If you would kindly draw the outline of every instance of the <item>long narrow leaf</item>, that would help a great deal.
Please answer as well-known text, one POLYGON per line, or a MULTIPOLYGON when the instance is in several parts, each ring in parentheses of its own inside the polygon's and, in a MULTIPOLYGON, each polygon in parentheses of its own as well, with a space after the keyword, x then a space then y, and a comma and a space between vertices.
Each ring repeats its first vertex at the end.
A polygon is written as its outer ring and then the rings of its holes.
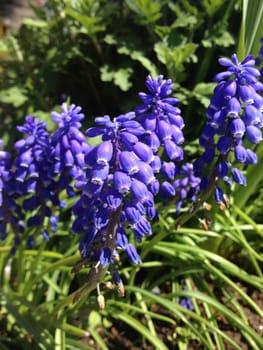
POLYGON ((158 338, 153 336, 151 332, 136 319, 126 313, 119 313, 115 315, 114 316, 114 317, 121 320, 137 331, 144 337, 152 344, 153 344, 156 350, 169 350, 165 344, 159 339, 158 338))

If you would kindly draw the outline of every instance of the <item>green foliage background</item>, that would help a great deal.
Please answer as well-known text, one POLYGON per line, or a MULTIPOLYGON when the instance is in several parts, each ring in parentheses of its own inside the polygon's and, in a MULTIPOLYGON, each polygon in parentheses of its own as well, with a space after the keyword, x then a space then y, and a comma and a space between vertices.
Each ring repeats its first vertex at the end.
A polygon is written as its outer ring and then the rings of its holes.
MULTIPOLYGON (((0 349, 32 350, 97 349, 115 349, 126 346, 118 340, 123 333, 126 340, 131 336, 133 346, 143 350, 147 346, 162 350, 172 349, 187 350, 191 345, 198 349, 226 349, 229 343, 234 350, 243 348, 222 330, 222 319, 234 331, 241 334, 243 341, 253 350, 261 350, 263 333, 252 328, 245 311, 247 307, 263 320, 262 310, 242 287, 263 293, 262 270, 262 209, 263 202, 262 179, 263 149, 261 145, 258 149, 259 165, 247 171, 248 187, 235 189, 230 198, 231 208, 221 212, 214 204, 211 212, 212 224, 208 231, 203 230, 198 221, 205 213, 201 211, 178 230, 174 205, 158 206, 160 221, 153 226, 154 235, 139 247, 143 262, 140 266, 131 266, 125 259, 120 263, 119 270, 125 283, 126 293, 123 299, 105 285, 102 289, 106 299, 106 310, 99 312, 95 292, 73 305, 68 295, 84 284, 88 268, 74 274, 70 271, 80 260, 78 252, 78 238, 70 234, 70 219, 66 209, 61 215, 59 233, 47 242, 37 241, 36 249, 28 250, 22 245, 15 257, 10 257, 11 233, 5 242, 0 242, 0 349), (183 296, 192 297, 194 312, 179 306, 178 299, 183 296), (161 326, 167 329, 166 336, 160 335, 161 326), (180 278, 186 282, 186 289, 181 289, 180 278)), ((16 138, 15 126, 23 123, 25 115, 33 114, 47 121, 50 129, 54 128, 49 112, 66 100, 82 106, 86 115, 85 126, 92 125, 94 116, 108 114, 114 116, 131 109, 138 104, 137 92, 145 90, 144 84, 147 73, 155 76, 161 74, 175 82, 175 96, 179 98, 185 120, 186 156, 190 159, 198 153, 197 138, 205 121, 205 110, 214 87, 213 76, 220 69, 216 59, 237 52, 240 60, 250 53, 257 54, 259 47, 259 38, 263 36, 262 1, 210 0, 191 1, 145 0, 118 1, 94 0, 47 0, 44 8, 35 8, 37 20, 26 19, 18 32, 0 41, 1 62, 0 67, 0 134, 9 149, 16 138)))
MULTIPOLYGON (((217 58, 234 50, 242 17, 240 3, 233 1, 159 1, 144 0, 122 1, 91 0, 65 1, 48 0, 44 8, 35 8, 37 20, 26 19, 17 34, 8 37, 1 42, 0 50, 2 54, 0 89, 1 114, 5 116, 5 128, 12 124, 11 120, 21 121, 26 114, 41 111, 48 112, 66 98, 83 107, 87 115, 87 123, 92 122, 94 115, 108 114, 117 115, 132 108, 138 103, 137 92, 144 88, 144 84, 147 73, 156 76, 160 73, 176 82, 175 90, 182 103, 191 106, 184 111, 189 125, 197 120, 201 128, 203 122, 204 108, 213 89, 212 78, 218 68, 217 58)), ((191 129, 189 133, 193 139, 196 135, 191 129)), ((200 129, 192 128, 198 133, 200 129)))

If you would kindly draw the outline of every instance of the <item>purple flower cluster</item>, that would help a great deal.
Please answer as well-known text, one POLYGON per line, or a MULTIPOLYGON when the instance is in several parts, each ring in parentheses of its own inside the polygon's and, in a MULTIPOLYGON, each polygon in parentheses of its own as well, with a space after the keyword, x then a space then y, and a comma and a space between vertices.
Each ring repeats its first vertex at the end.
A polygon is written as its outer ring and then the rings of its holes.
POLYGON ((173 187, 174 187, 176 192, 175 195, 176 208, 177 214, 180 214, 181 210, 183 206, 196 201, 200 190, 200 185, 201 179, 195 175, 193 166, 190 162, 182 165, 178 172, 178 176, 173 183, 173 187))
POLYGON ((3 143, 0 139, 0 240, 4 240, 7 236, 8 226, 12 226, 13 232, 23 232, 23 225, 20 220, 21 220, 22 214, 20 206, 16 202, 14 195, 14 187, 12 182, 11 171, 11 157, 10 153, 3 150, 3 143))
POLYGON ((59 128, 51 135, 46 128, 46 124, 31 116, 27 116, 24 126, 18 126, 17 130, 24 134, 24 138, 16 142, 14 146, 16 154, 13 160, 8 152, 0 151, 0 164, 1 169, 0 178, 1 201, 0 214, 1 238, 5 238, 8 226, 11 226, 15 236, 12 252, 15 252, 15 248, 22 240, 26 241, 29 248, 33 246, 35 237, 38 232, 42 233, 44 240, 49 238, 49 231, 56 232, 58 224, 58 210, 66 205, 59 198, 62 190, 66 189, 69 196, 74 194, 71 184, 74 179, 83 176, 84 154, 87 150, 86 138, 79 130, 81 125, 78 121, 85 116, 79 113, 80 109, 72 105, 68 110, 66 105, 62 105, 62 113, 53 112, 53 117, 59 128))
MULTIPOLYGON (((164 153, 168 160, 177 162, 183 160, 183 151, 180 146, 184 141, 184 136, 182 130, 184 126, 184 121, 181 115, 181 111, 178 107, 174 106, 179 102, 178 99, 172 97, 168 97, 171 93, 174 85, 170 79, 164 81, 163 76, 160 76, 156 79, 152 79, 149 75, 145 83, 150 93, 139 93, 139 96, 143 103, 140 107, 135 108, 137 119, 145 130, 145 132, 140 140, 148 145, 156 156, 161 146, 164 148, 164 153)), ((156 170, 161 169, 158 166, 161 162, 158 157, 156 170)))
POLYGON ((158 176, 160 184, 160 195, 163 200, 170 198, 175 198, 178 213, 179 213, 185 199, 194 196, 185 189, 195 188, 196 186, 194 175, 189 177, 185 173, 187 165, 181 169, 178 164, 183 160, 183 151, 181 146, 184 141, 184 137, 182 129, 184 128, 184 121, 181 115, 181 110, 176 106, 179 102, 177 98, 169 97, 173 88, 173 84, 171 80, 164 80, 162 75, 156 79, 152 79, 149 75, 145 83, 150 93, 139 93, 139 97, 144 103, 135 109, 137 119, 145 129, 145 133, 140 138, 140 140, 150 146, 154 155, 154 160, 151 165, 154 171, 158 176), (186 176, 183 182, 184 175, 186 176), (163 155, 161 158, 159 154, 163 155))
POLYGON ((112 120, 108 115, 94 119, 97 125, 87 130, 86 135, 90 137, 101 137, 101 143, 90 148, 85 157, 86 172, 85 177, 87 183, 80 183, 79 188, 83 189, 80 198, 73 207, 75 218, 72 228, 73 232, 83 234, 80 249, 83 258, 103 266, 113 262, 119 250, 124 250, 130 260, 134 263, 140 263, 140 258, 134 246, 129 242, 128 233, 133 232, 136 241, 140 242, 144 236, 152 234, 150 220, 158 218, 154 204, 154 197, 160 192, 163 197, 176 195, 176 190, 168 180, 173 180, 177 173, 175 162, 183 160, 183 152, 180 146, 184 140, 182 129, 185 124, 180 114, 180 108, 173 106, 178 103, 178 99, 167 97, 171 94, 173 85, 171 80, 165 80, 160 75, 156 80, 148 76, 146 82, 149 93, 140 93, 139 96, 143 103, 132 112, 117 117, 112 120), (116 244, 111 248, 107 239, 109 225, 111 218, 111 213, 120 209, 119 219, 115 224, 116 244), (165 154, 165 159, 161 159, 159 153, 163 150, 165 154))
POLYGON ((148 220, 156 215, 153 196, 158 192, 158 184, 150 164, 153 159, 153 154, 149 146, 139 142, 138 138, 144 131, 140 124, 134 120, 135 114, 131 112, 111 120, 109 116, 99 117, 94 120, 98 126, 87 130, 86 135, 90 137, 101 135, 103 141, 98 145, 91 147, 85 156, 86 170, 86 182, 79 200, 74 204, 73 211, 76 218, 72 227, 73 233, 84 233, 80 246, 80 250, 83 257, 94 262, 99 262, 103 267, 112 261, 112 257, 118 255, 115 248, 125 250, 129 259, 135 263, 141 262, 134 246, 128 242, 126 231, 127 227, 133 231, 137 241, 141 241, 143 236, 151 234, 151 226, 148 220), (116 223, 116 243, 113 251, 109 247, 106 237, 108 233, 107 229, 112 211, 116 211, 121 208, 119 218, 116 223))
MULTIPOLYGON (((50 145, 49 134, 46 129, 46 124, 31 116, 27 116, 25 124, 17 127, 17 130, 25 135, 25 137, 15 143, 15 149, 17 154, 13 162, 12 171, 13 169, 12 180, 15 190, 14 196, 22 198, 22 203, 21 207, 23 211, 23 220, 25 221, 25 225, 30 229, 42 227, 42 233, 45 237, 44 221, 45 217, 51 218, 52 212, 46 202, 50 199, 54 205, 58 201, 57 197, 49 190, 53 182, 48 177, 49 161, 48 163, 47 151, 50 145)), ((33 246, 34 236, 32 233, 27 238, 29 246, 33 246)))
POLYGON ((76 106, 73 104, 68 107, 66 103, 63 103, 61 107, 62 113, 54 112, 51 113, 54 122, 58 125, 58 129, 51 135, 50 156, 53 161, 53 166, 51 167, 50 174, 51 177, 59 177, 59 181, 58 185, 61 190, 66 189, 68 196, 74 196, 74 192, 71 185, 74 178, 75 182, 85 181, 84 175, 85 163, 85 155, 90 148, 86 141, 86 136, 79 130, 82 126, 81 122, 84 118, 84 114, 81 111, 81 107, 76 106))
POLYGON ((260 73, 254 66, 256 62, 251 55, 247 57, 239 64, 235 53, 231 59, 223 58, 219 59, 219 63, 227 70, 215 76, 216 86, 207 111, 207 121, 199 140, 200 144, 204 149, 204 151, 200 158, 195 161, 195 174, 202 177, 201 188, 206 190, 209 186, 215 189, 215 198, 217 202, 224 202, 224 193, 220 182, 231 186, 233 181, 241 185, 246 185, 246 177, 235 164, 236 163, 247 165, 257 163, 257 157, 255 152, 250 148, 249 144, 256 145, 262 141, 262 134, 261 129, 263 125, 263 98, 258 92, 262 90, 263 86, 258 80, 260 73), (210 166, 210 171, 206 174, 210 166))
POLYGON ((20 227, 16 230, 15 247, 20 241, 20 237, 17 233, 23 233, 25 225, 28 229, 26 236, 29 248, 33 245, 36 233, 41 232, 44 238, 48 239, 49 233, 57 230, 60 209, 65 205, 60 198, 60 193, 65 191, 68 196, 74 196, 76 190, 80 192, 80 196, 72 207, 73 218, 72 233, 81 234, 80 250, 82 257, 96 266, 106 266, 118 259, 118 251, 125 251, 130 261, 139 264, 140 258, 135 247, 130 241, 129 236, 133 233, 135 241, 140 242, 144 236, 152 234, 150 221, 158 218, 154 203, 155 196, 159 193, 163 199, 175 197, 178 213, 187 200, 193 201, 199 188, 199 179, 194 176, 192 167, 189 163, 179 167, 177 163, 183 160, 183 152, 180 146, 184 140, 183 132, 184 122, 179 108, 175 106, 179 100, 169 97, 173 87, 171 80, 165 80, 160 75, 156 80, 148 76, 146 82, 149 92, 138 94, 143 103, 132 112, 118 116, 112 120, 108 115, 94 119, 97 125, 88 129, 85 136, 81 131, 81 122, 84 117, 79 106, 62 104, 62 112, 52 112, 53 121, 57 124, 57 128, 52 134, 47 131, 46 124, 28 115, 24 125, 16 128, 26 136, 15 144, 16 155, 12 163, 8 153, 1 151, 2 161, 1 176, 4 180, 1 189, 1 194, 5 199, 1 216, 3 225, 9 220, 11 213, 15 224, 20 227), (93 146, 88 145, 86 138, 100 138, 101 142, 93 146), (164 152, 164 157, 159 156, 164 152))
MULTIPOLYGON (((73 216, 72 233, 82 235, 79 247, 82 258, 93 264, 96 273, 98 267, 106 268, 119 260, 119 251, 124 251, 130 261, 136 264, 142 261, 133 243, 142 241, 143 237, 152 234, 151 220, 156 220, 158 216, 154 202, 157 195, 163 200, 173 199, 178 215, 184 206, 196 201, 200 190, 214 190, 216 202, 224 202, 224 184, 230 185, 233 181, 241 185, 246 185, 246 178, 235 164, 248 165, 257 163, 257 155, 249 146, 259 144, 262 139, 261 129, 263 125, 263 97, 258 93, 263 89, 263 85, 258 80, 261 72, 254 68, 255 60, 250 55, 240 63, 234 54, 231 59, 221 58, 218 62, 227 69, 214 77, 217 84, 207 111, 207 121, 200 137, 200 146, 204 148, 203 154, 192 164, 183 162, 184 154, 182 149, 184 121, 176 98, 169 97, 172 92, 173 85, 170 79, 166 80, 161 76, 155 79, 148 76, 146 80, 147 93, 143 92, 139 93, 142 104, 130 112, 112 119, 107 115, 95 118, 96 126, 82 133, 81 129, 84 116, 79 106, 62 104, 62 112, 53 112, 52 117, 57 127, 51 134, 46 128, 46 124, 28 115, 24 125, 17 128, 19 132, 24 133, 24 138, 15 143, 15 155, 13 159, 9 153, 2 150, 2 141, 0 145, 0 240, 5 238, 10 225, 15 237, 13 251, 23 238, 31 248, 37 235, 40 231, 46 240, 49 236, 49 232, 57 232, 60 210, 66 205, 61 199, 61 194, 71 197, 79 194, 72 208, 73 216), (87 143, 87 138, 93 138, 92 146, 87 143)), ((113 280, 123 294, 122 283, 115 267, 112 269, 113 280)), ((181 301, 188 307, 187 299, 181 301)))

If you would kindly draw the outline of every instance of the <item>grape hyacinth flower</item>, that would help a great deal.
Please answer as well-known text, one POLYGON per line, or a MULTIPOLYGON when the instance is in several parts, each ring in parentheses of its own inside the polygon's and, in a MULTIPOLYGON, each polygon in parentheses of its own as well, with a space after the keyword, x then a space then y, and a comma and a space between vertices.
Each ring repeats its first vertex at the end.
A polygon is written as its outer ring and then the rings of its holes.
POLYGON ((3 199, 3 195, 5 190, 5 185, 8 181, 10 178, 10 167, 11 169, 10 160, 11 156, 10 153, 3 150, 3 142, 4 141, 0 140, 0 207, 2 207, 4 198, 3 199))
MULTIPOLYGON (((135 112, 125 114, 111 120, 108 115, 94 119, 98 126, 88 129, 86 133, 88 137, 101 136, 102 140, 101 144, 91 147, 85 156, 86 176, 86 183, 81 196, 74 206, 73 211, 76 217, 72 227, 73 233, 83 233, 80 249, 82 257, 93 262, 97 265, 105 266, 113 262, 113 257, 119 256, 117 252, 120 249, 125 251, 129 259, 134 263, 140 263, 140 258, 135 248, 128 240, 127 230, 133 232, 136 241, 140 242, 145 235, 151 234, 151 227, 150 220, 158 218, 154 205, 154 197, 159 192, 160 184, 156 175, 162 171, 162 177, 167 176, 171 181, 175 176, 174 161, 181 161, 183 157, 183 151, 179 145, 185 140, 182 131, 184 124, 179 108, 173 106, 179 101, 174 98, 167 97, 172 91, 173 84, 170 80, 165 80, 160 75, 156 80, 148 76, 146 83, 150 93, 139 93, 144 105, 135 108, 135 112), (116 244, 109 249, 107 238, 111 213, 120 210, 120 215, 115 225, 116 244), (158 152, 160 147, 163 147, 167 162, 161 161, 158 152)), ((162 193, 171 191, 168 195, 174 195, 175 191, 172 185, 166 181, 162 181, 161 186, 162 193)))
MULTIPOLYGON (((179 305, 188 310, 193 311, 194 309, 194 307, 193 302, 191 297, 185 296, 180 296, 178 300, 179 305)), ((185 281, 182 278, 181 280, 180 278, 179 283, 182 289, 183 290, 187 291, 187 289, 185 281)))
POLYGON ((143 236, 151 234, 151 226, 148 220, 156 215, 153 195, 156 191, 156 180, 153 171, 149 164, 154 157, 150 147, 138 141, 138 136, 143 134, 144 130, 140 124, 134 120, 135 114, 131 112, 111 120, 109 116, 99 117, 94 120, 98 126, 87 130, 86 135, 90 137, 101 135, 102 139, 101 144, 91 147, 85 156, 86 172, 86 183, 80 198, 75 204, 73 208, 75 219, 72 227, 73 233, 82 233, 83 237, 80 245, 80 249, 82 257, 98 265, 106 266, 119 256, 117 250, 125 250, 128 257, 133 263, 140 263, 140 258, 134 246, 128 242, 127 228, 133 231, 136 240, 140 242, 143 236), (108 231, 108 227, 111 221, 111 214, 118 211, 120 215, 115 215, 114 233, 108 231), (110 244, 108 235, 114 236, 110 244))
MULTIPOLYGON (((3 150, 3 142, 4 141, 0 140, 0 240, 4 240, 7 235, 8 227, 10 226, 15 234, 22 233, 24 232, 23 214, 20 205, 16 202, 14 194, 14 181, 11 170, 12 165, 11 161, 11 157, 10 153, 3 150)), ((15 239, 16 243, 18 243, 20 239, 15 239)))
POLYGON ((180 297, 178 301, 178 302, 182 307, 191 311, 195 310, 194 309, 194 306, 192 301, 190 297, 180 297))
POLYGON ((85 135, 80 130, 82 125, 81 122, 85 117, 83 113, 81 113, 81 107, 76 106, 73 104, 68 107, 66 103, 63 103, 61 107, 62 111, 61 113, 55 111, 51 113, 53 121, 57 124, 58 128, 51 136, 50 157, 56 159, 49 171, 49 177, 59 177, 60 179, 58 185, 61 190, 66 189, 68 196, 74 196, 75 194, 71 185, 72 179, 76 182, 78 181, 78 186, 79 188, 81 183, 85 184, 84 163, 84 157, 89 148, 88 144, 87 144, 85 135))
POLYGON ((153 79, 149 75, 146 80, 146 85, 149 91, 148 93, 140 92, 139 96, 143 103, 143 104, 135 108, 137 119, 145 129, 145 133, 140 138, 141 141, 146 143, 152 150, 155 156, 162 145, 163 146, 165 155, 169 161, 181 161, 183 158, 183 152, 180 146, 184 141, 184 136, 182 130, 184 126, 184 122, 179 108, 175 106, 179 101, 178 99, 171 97, 167 97, 172 93, 173 85, 171 79, 165 80, 161 74, 157 79, 153 79))
POLYGON ((197 199, 200 189, 200 184, 201 180, 199 177, 195 176, 193 164, 189 163, 185 163, 187 164, 182 165, 179 171, 178 170, 178 175, 174 182, 173 181, 173 186, 176 192, 175 194, 176 210, 177 214, 180 214, 182 207, 190 203, 194 203, 197 199))
MULTIPOLYGON (((25 221, 23 224, 29 228, 30 236, 26 237, 30 249, 34 243, 35 234, 41 227, 41 232, 44 239, 47 240, 50 232, 56 232, 58 225, 58 216, 60 209, 64 207, 65 203, 59 198, 62 191, 66 190, 68 196, 74 196, 75 192, 72 186, 73 180, 78 181, 78 185, 85 183, 84 164, 84 158, 85 154, 89 148, 84 134, 79 130, 81 126, 80 122, 85 116, 80 112, 81 108, 74 105, 68 106, 64 103, 62 106, 62 113, 54 112, 52 114, 53 119, 59 127, 50 135, 46 128, 46 124, 31 116, 27 116, 24 126, 18 126, 17 129, 26 136, 15 143, 15 147, 17 154, 12 165, 12 178, 13 183, 8 185, 13 191, 11 200, 14 209, 18 210, 15 198, 22 198, 22 214, 20 215, 25 221)), ((15 246, 21 239, 16 235, 15 246)), ((21 227, 22 220, 20 218, 19 222, 21 227)))
MULTIPOLYGON (((14 189, 13 198, 22 198, 22 205, 23 215, 26 220, 26 224, 28 228, 34 228, 37 232, 39 227, 45 240, 48 236, 47 227, 51 226, 54 231, 54 217, 51 209, 62 206, 59 196, 57 184, 52 177, 49 177, 49 170, 54 164, 50 155, 50 137, 49 133, 46 129, 46 124, 31 116, 27 116, 24 125, 16 128, 27 137, 21 139, 15 143, 15 147, 17 154, 13 162, 12 169, 14 181, 14 189)), ((34 234, 26 238, 28 239, 28 248, 33 247, 34 238, 34 234)))
POLYGON ((219 63, 227 69, 215 76, 216 86, 209 106, 207 110, 207 121, 199 140, 200 144, 204 149, 203 155, 195 161, 195 175, 202 177, 201 188, 205 190, 215 188, 215 198, 218 203, 224 203, 225 199, 222 184, 231 185, 233 181, 240 185, 246 186, 246 177, 237 166, 237 164, 248 165, 257 163, 257 157, 255 152, 250 148, 249 144, 256 145, 262 141, 262 134, 261 129, 263 125, 263 98, 258 92, 263 90, 263 86, 258 80, 260 73, 258 69, 254 68, 255 61, 251 55, 246 57, 240 64, 235 53, 230 59, 224 58, 219 59, 219 63))
POLYGON ((143 103, 140 107, 135 108, 137 119, 145 129, 145 133, 139 137, 140 141, 148 145, 152 150, 154 157, 150 164, 155 174, 159 174, 158 178, 160 183, 160 195, 165 201, 169 198, 176 197, 178 212, 183 200, 179 195, 179 188, 175 188, 182 185, 174 181, 176 176, 181 175, 177 164, 183 160, 183 152, 181 145, 184 141, 184 137, 182 129, 184 128, 184 121, 181 115, 181 110, 176 106, 180 100, 168 96, 172 93, 173 85, 171 79, 165 80, 162 75, 153 80, 149 75, 146 80, 146 85, 149 91, 148 93, 140 92, 139 96, 143 103), (161 159, 158 153, 162 149, 165 156, 161 159))

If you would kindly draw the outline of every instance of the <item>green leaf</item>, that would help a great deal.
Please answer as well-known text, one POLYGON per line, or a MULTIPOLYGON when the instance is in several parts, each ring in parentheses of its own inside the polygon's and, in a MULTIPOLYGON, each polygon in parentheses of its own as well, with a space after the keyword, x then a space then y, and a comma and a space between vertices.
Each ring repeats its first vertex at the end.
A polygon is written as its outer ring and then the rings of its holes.
POLYGON ((53 350, 64 350, 66 349, 66 345, 65 332, 62 330, 58 328, 55 331, 55 349, 53 350))
POLYGON ((212 93, 216 85, 215 83, 200 83, 195 86, 193 92, 192 90, 192 95, 195 96, 198 101, 206 108, 208 107, 212 93))
POLYGON ((77 20, 83 27, 88 35, 93 36, 94 34, 105 30, 105 28, 106 28, 104 24, 101 24, 101 19, 97 17, 93 17, 85 15, 82 14, 77 12, 72 9, 66 9, 66 14, 77 20))
POLYGON ((21 107, 28 99, 28 97, 26 95, 26 90, 22 88, 16 87, 15 86, 2 90, 0 90, 0 102, 13 105, 16 108, 21 107))
POLYGON ((161 11, 162 5, 159 1, 149 0, 126 0, 125 2, 129 8, 137 14, 139 23, 146 25, 155 23, 162 15, 161 11))
POLYGON ((170 47, 167 42, 159 42, 155 44, 154 49, 160 62, 167 65, 168 69, 177 71, 181 72, 184 71, 184 64, 191 61, 195 62, 197 58, 194 54, 196 49, 198 45, 193 43, 182 43, 181 45, 170 47))
POLYGON ((89 323, 92 328, 95 328, 102 324, 102 319, 101 315, 98 311, 94 310, 92 310, 89 315, 89 323))
MULTIPOLYGON (((206 345, 205 349, 214 349, 207 342, 200 332, 199 326, 197 329, 192 320, 193 319, 204 324, 212 331, 215 332, 229 342, 236 349, 242 350, 241 349, 238 344, 234 342, 234 341, 218 328, 210 320, 206 320, 202 315, 198 315, 195 313, 180 306, 172 301, 152 293, 143 289, 131 286, 127 286, 127 290, 136 293, 140 293, 144 298, 148 300, 152 300, 158 303, 166 308, 172 312, 187 326, 197 335, 198 339, 202 339, 204 345, 206 345), (191 322, 187 319, 186 315, 190 316, 191 322)), ((235 313, 230 310, 224 305, 215 299, 203 293, 196 291, 183 291, 185 292, 175 293, 173 294, 179 296, 186 296, 191 298, 195 298, 201 302, 206 303, 210 305, 222 315, 229 319, 232 324, 236 326, 239 330, 248 334, 259 347, 262 343, 262 339, 252 328, 245 324, 243 322, 235 313)), ((259 349, 256 346, 255 349, 259 349)))
POLYGON ((235 44, 235 40, 231 34, 226 30, 226 26, 223 22, 223 24, 218 24, 218 23, 208 31, 206 31, 204 39, 202 41, 202 45, 207 48, 211 48, 215 46, 215 45, 221 47, 228 47, 235 44))
POLYGON ((54 343, 51 334, 47 331, 48 320, 41 319, 41 315, 37 315, 37 313, 34 309, 29 310, 27 301, 23 302, 23 298, 17 295, 10 293, 4 297, 5 301, 5 306, 8 311, 8 313, 14 317, 16 323, 30 335, 39 345, 41 349, 46 350, 54 350, 54 343))
POLYGON ((146 57, 145 56, 145 52, 136 48, 137 47, 126 41, 122 40, 123 41, 119 41, 112 35, 106 35, 104 39, 105 42, 109 45, 115 45, 117 48, 117 52, 122 55, 126 55, 130 57, 132 60, 140 62, 144 68, 146 68, 153 77, 157 77, 158 73, 157 69, 153 62, 146 57))
POLYGON ((127 91, 132 85, 132 84, 129 80, 133 72, 133 69, 131 68, 121 68, 117 70, 114 76, 114 81, 115 85, 119 86, 122 91, 127 91))
POLYGON ((48 26, 48 22, 39 19, 37 20, 29 18, 25 18, 24 20, 23 18, 23 24, 29 26, 37 28, 44 28, 48 26))
POLYGON ((257 54, 257 52, 253 52, 253 47, 259 45, 259 38, 263 36, 263 1, 261 0, 252 0, 254 1, 249 1, 248 5, 246 9, 245 32, 245 55, 252 54, 257 54))
POLYGON ((169 350, 166 346, 161 340, 156 337, 154 337, 150 331, 140 322, 135 318, 126 313, 118 313, 114 315, 114 317, 121 320, 137 331, 144 337, 153 345, 156 350, 169 350))
POLYGON ((183 28, 187 27, 188 30, 193 28, 198 22, 198 21, 197 17, 190 15, 186 13, 181 13, 179 17, 172 23, 171 28, 183 28))
POLYGON ((244 59, 248 54, 252 54, 257 55, 259 46, 259 40, 263 35, 263 4, 262 0, 252 0, 254 1, 242 0, 242 22, 240 31, 239 40, 237 51, 239 59, 240 60, 244 59))
POLYGON ((9 52, 9 48, 7 40, 1 39, 0 42, 0 52, 1 56, 4 54, 9 52))
POLYGON ((223 4, 224 4, 225 0, 203 0, 202 3, 205 9, 205 13, 206 13, 211 17, 218 11, 223 4))
POLYGON ((228 47, 235 44, 235 41, 233 37, 228 31, 224 31, 221 35, 214 38, 214 42, 217 46, 222 47, 228 47))
POLYGON ((120 68, 116 70, 115 70, 108 65, 104 65, 100 70, 101 76, 101 80, 105 82, 109 82, 113 81, 115 85, 119 87, 122 91, 127 91, 132 85, 132 84, 129 80, 133 72, 132 68, 120 68))
POLYGON ((137 50, 133 50, 129 48, 126 46, 121 46, 117 49, 118 53, 128 55, 132 60, 140 62, 144 68, 146 68, 153 77, 156 77, 158 74, 156 66, 152 63, 153 62, 146 57, 145 58, 145 53, 142 51, 137 50))
POLYGON ((101 336, 99 334, 94 328, 90 328, 89 331, 91 335, 94 339, 99 347, 99 349, 104 350, 109 350, 109 349, 105 342, 101 336))
POLYGON ((71 350, 94 350, 94 347, 89 346, 86 344, 80 342, 80 340, 76 340, 69 338, 67 338, 67 340, 66 349, 71 350))

